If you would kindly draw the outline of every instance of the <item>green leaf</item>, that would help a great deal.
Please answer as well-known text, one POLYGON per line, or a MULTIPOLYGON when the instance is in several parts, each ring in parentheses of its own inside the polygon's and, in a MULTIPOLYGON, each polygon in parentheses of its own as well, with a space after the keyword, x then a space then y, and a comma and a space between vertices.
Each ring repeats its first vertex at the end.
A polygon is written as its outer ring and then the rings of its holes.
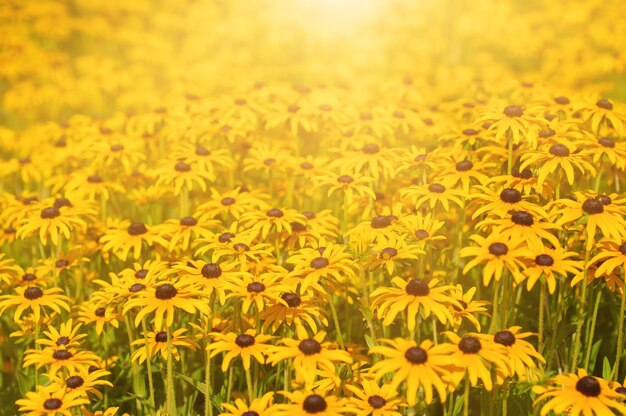
POLYGON ((612 368, 610 363, 607 357, 605 356, 603 361, 602 374, 603 379, 608 380, 610 380, 612 375, 612 368))

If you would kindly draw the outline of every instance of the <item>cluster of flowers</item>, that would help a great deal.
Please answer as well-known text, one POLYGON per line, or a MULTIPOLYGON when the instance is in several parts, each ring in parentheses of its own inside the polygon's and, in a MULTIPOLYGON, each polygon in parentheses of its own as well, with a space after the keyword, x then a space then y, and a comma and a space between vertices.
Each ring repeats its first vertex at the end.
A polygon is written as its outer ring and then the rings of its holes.
MULTIPOLYGON (((12 401, 0 404, 0 410, 30 415, 201 414, 214 416, 349 415, 395 416, 428 412, 452 415, 490 409, 495 414, 539 412, 584 415, 626 414, 626 386, 618 381, 623 375, 626 245, 626 195, 622 191, 626 160, 626 105, 598 94, 597 80, 620 71, 620 43, 604 39, 625 30, 614 23, 591 33, 594 45, 537 35, 537 23, 562 19, 555 36, 570 32, 584 14, 569 8, 518 13, 515 7, 488 2, 490 13, 517 30, 503 30, 484 47, 521 53, 500 43, 526 34, 530 53, 542 51, 547 62, 537 74, 530 69, 520 78, 542 80, 564 75, 561 84, 494 81, 519 74, 513 65, 478 72, 472 67, 498 61, 482 53, 455 57, 453 43, 468 43, 485 32, 466 24, 486 13, 481 2, 458 19, 449 34, 424 22, 414 29, 406 20, 422 7, 442 19, 447 9, 426 2, 417 9, 392 0, 391 19, 408 23, 380 36, 388 55, 361 83, 323 75, 318 66, 308 60, 288 66, 295 72, 313 75, 310 84, 274 82, 267 72, 245 72, 246 80, 212 94, 223 77, 207 77, 204 64, 193 62, 203 48, 220 52, 213 61, 225 63, 235 53, 190 36, 192 47, 161 28, 181 30, 189 19, 169 19, 181 6, 165 6, 157 13, 154 46, 140 36, 146 28, 136 23, 152 11, 147 1, 132 2, 115 11, 105 1, 76 1, 68 8, 46 1, 1 4, 4 52, 20 55, 0 69, 3 114, 29 109, 0 128, 0 323, 1 384, 12 401), (119 19, 130 24, 113 43, 127 47, 124 59, 102 58, 82 56, 66 43, 74 36, 102 38, 119 19), (416 31, 425 38, 423 49, 400 55, 391 45, 416 31), (415 62, 434 62, 442 53, 435 40, 448 36, 450 66, 415 69, 415 62), (195 92, 165 97, 154 85, 163 78, 171 90, 195 92), (74 114, 77 107, 109 114, 101 117, 74 114), (163 72, 149 70, 144 60, 150 54, 163 72), (592 92, 574 91, 566 85, 585 83, 592 92), (60 51, 39 43, 42 36, 55 41, 60 51), (183 65, 171 65, 180 49, 183 65), (64 120, 33 123, 49 116, 64 120), (81 87, 82 95, 63 94, 81 87)), ((253 36, 247 2, 231 2, 236 18, 223 18, 212 5, 197 0, 187 12, 216 21, 215 30, 253 36)), ((583 2, 602 21, 610 21, 620 2, 583 2)), ((285 18, 270 6, 271 20, 285 18)), ((259 56, 274 56, 277 51, 260 49, 259 56)))

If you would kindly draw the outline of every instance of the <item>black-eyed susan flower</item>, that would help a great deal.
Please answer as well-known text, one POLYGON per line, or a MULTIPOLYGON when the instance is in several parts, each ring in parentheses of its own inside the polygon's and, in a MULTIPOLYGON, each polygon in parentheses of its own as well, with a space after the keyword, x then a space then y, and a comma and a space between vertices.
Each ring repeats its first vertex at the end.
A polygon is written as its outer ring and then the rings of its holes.
POLYGON ((508 351, 508 356, 512 362, 511 368, 513 373, 522 379, 527 379, 527 374, 529 370, 536 368, 538 362, 545 364, 545 360, 526 339, 534 334, 527 332, 520 332, 521 327, 517 326, 513 326, 497 332, 493 335, 480 334, 476 335, 481 339, 491 340, 497 344, 504 346, 508 351))
POLYGON ((596 170, 587 159, 585 155, 576 151, 576 146, 563 140, 561 143, 549 144, 540 150, 526 153, 522 156, 522 162, 519 169, 521 170, 531 166, 538 166, 538 171, 537 182, 540 187, 548 176, 559 169, 564 172, 570 185, 574 183, 575 177, 575 170, 577 170, 580 176, 587 174, 592 175, 596 175, 596 170))
POLYGON ((131 297, 124 306, 122 314, 126 315, 131 309, 140 308, 135 317, 135 326, 138 326, 144 316, 150 315, 154 313, 154 324, 156 329, 162 329, 164 322, 166 327, 170 327, 173 323, 176 309, 181 309, 188 313, 193 314, 197 311, 207 315, 211 313, 208 303, 205 298, 207 294, 193 286, 164 281, 164 282, 149 288, 136 292, 135 296, 131 297))
POLYGON ((449 211, 451 203, 456 205, 461 208, 465 207, 462 198, 467 195, 462 191, 448 188, 440 183, 435 182, 426 186, 414 185, 400 190, 400 196, 411 201, 418 209, 427 203, 428 207, 433 210, 439 204, 445 211, 449 211))
POLYGON ((307 337, 309 328, 313 333, 317 333, 319 328, 327 326, 328 322, 326 315, 325 310, 315 303, 312 296, 300 295, 294 292, 285 292, 275 298, 275 303, 260 313, 260 317, 263 322, 262 330, 264 331, 271 327, 274 334, 282 327, 289 327, 293 329, 299 338, 303 339, 307 337))
POLYGON ((509 239, 519 238, 524 239, 529 247, 541 247, 544 239, 554 246, 559 246, 559 239, 552 233, 559 228, 546 219, 527 211, 518 211, 512 210, 505 218, 487 218, 476 225, 476 228, 481 230, 488 227, 498 233, 502 238, 509 239))
POLYGON ((377 382, 365 379, 361 381, 360 386, 352 385, 346 385, 346 388, 354 394, 352 400, 356 413, 361 415, 384 416, 401 416, 400 409, 406 405, 402 399, 398 397, 397 388, 390 383, 381 385, 377 382))
POLYGON ((147 247, 157 244, 167 248, 168 243, 157 231, 141 222, 134 222, 124 221, 116 228, 109 229, 100 239, 103 251, 111 251, 122 260, 125 260, 132 249, 134 259, 139 259, 142 251, 146 249, 144 242, 147 247))
POLYGON ((178 262, 173 265, 172 270, 178 273, 179 278, 185 282, 202 288, 204 295, 209 296, 215 294, 220 303, 224 305, 226 298, 226 284, 231 281, 238 281, 249 274, 246 272, 242 272, 239 268, 236 262, 228 262, 212 263, 201 260, 189 260, 182 262, 178 262))
POLYGON ((25 351, 23 366, 26 367, 33 365, 38 369, 46 366, 46 373, 50 378, 54 378, 56 374, 63 370, 69 373, 82 373, 87 372, 90 366, 97 366, 100 358, 92 352, 76 348, 67 348, 63 345, 52 347, 46 347, 41 350, 29 349, 25 351))
POLYGON ((209 238, 212 234, 211 229, 217 226, 220 222, 213 220, 200 220, 192 216, 186 216, 179 219, 171 219, 166 221, 162 224, 156 226, 158 229, 157 233, 161 235, 164 239, 169 240, 167 247, 170 252, 181 251, 186 251, 190 248, 191 242, 197 238, 209 238))
POLYGON ((237 357, 241 357, 243 363, 243 367, 246 372, 250 370, 251 362, 251 357, 261 364, 265 363, 267 353, 270 346, 267 342, 275 337, 262 334, 258 334, 255 330, 249 329, 244 333, 238 334, 231 332, 224 334, 213 332, 211 335, 214 341, 209 344, 207 348, 211 353, 211 358, 223 352, 226 353, 222 362, 222 371, 226 372, 232 360, 237 357))
POLYGON ((72 230, 85 225, 84 221, 79 217, 66 213, 55 207, 51 206, 42 209, 38 214, 34 214, 26 218, 23 224, 18 226, 16 236, 22 239, 33 234, 37 234, 44 245, 46 245, 49 237, 54 246, 59 245, 59 237, 62 236, 66 239, 70 238, 72 230))
POLYGON ((452 305, 454 316, 454 324, 453 326, 456 332, 461 325, 464 319, 469 321, 478 332, 482 329, 476 315, 488 315, 487 309, 484 307, 490 303, 482 300, 475 300, 474 296, 476 293, 476 287, 473 287, 464 292, 463 287, 458 283, 451 292, 451 296, 458 301, 460 306, 452 305))
POLYGON ((292 229, 291 224, 295 222, 305 223, 305 217, 295 210, 287 208, 279 209, 275 207, 264 212, 259 210, 255 210, 247 212, 242 215, 240 220, 242 225, 257 233, 262 239, 266 239, 271 232, 278 233, 291 233, 292 229))
POLYGON ((94 396, 102 400, 103 396, 99 389, 106 386, 111 387, 113 386, 111 382, 101 378, 111 375, 109 371, 103 370, 95 370, 93 371, 87 371, 76 373, 69 373, 69 376, 63 376, 57 375, 53 381, 53 385, 57 386, 59 390, 65 390, 68 392, 77 392, 86 397, 94 396))
POLYGON ((460 250, 460 257, 474 257, 463 267, 463 274, 467 273, 478 265, 485 264, 482 273, 484 286, 488 286, 492 278, 498 282, 502 276, 504 271, 507 269, 512 276, 516 276, 523 265, 522 258, 524 251, 523 240, 512 238, 505 238, 496 233, 492 233, 486 238, 476 234, 472 235, 469 239, 475 242, 479 246, 465 247, 460 250))
POLYGON ((346 205, 343 209, 352 204, 356 196, 363 198, 375 199, 376 196, 372 188, 373 178, 368 177, 348 172, 345 172, 339 175, 330 173, 323 176, 314 177, 315 187, 328 187, 328 198, 337 192, 341 192, 346 205))
POLYGON ((198 206, 196 211, 200 219, 212 219, 218 217, 225 219, 232 218, 230 219, 239 220, 242 214, 252 209, 260 209, 267 206, 267 196, 262 194, 258 195, 250 192, 244 192, 240 186, 230 191, 220 192, 212 187, 210 191, 211 195, 208 201, 198 206))
POLYGON ((287 279, 285 283, 287 284, 291 281, 296 284, 299 284, 302 293, 306 292, 310 287, 314 287, 319 292, 321 287, 317 284, 321 281, 322 285, 328 284, 332 285, 337 282, 340 282, 355 275, 354 262, 344 246, 327 242, 324 247, 314 248, 303 248, 287 259, 286 262, 295 266, 290 274, 291 279, 287 279))
POLYGON ((597 246, 600 250, 590 261, 590 263, 596 263, 601 262, 595 271, 594 276, 599 277, 605 274, 610 274, 615 270, 626 265, 626 239, 622 240, 602 239, 597 246))
POLYGON ((389 275, 393 274, 396 267, 403 265, 412 261, 416 261, 420 255, 425 254, 415 243, 408 243, 401 238, 392 235, 387 238, 377 240, 372 249, 374 254, 372 259, 367 266, 371 269, 375 269, 381 267, 385 269, 389 275))
POLYGON ((64 346, 68 348, 80 347, 82 340, 88 335, 79 333, 82 326, 81 322, 74 325, 74 321, 70 318, 65 322, 60 324, 59 329, 48 325, 47 330, 43 331, 43 335, 47 338, 40 338, 36 340, 37 344, 51 347, 64 346))
POLYGON ((526 288, 530 291, 536 282, 543 277, 548 287, 550 294, 554 293, 556 286, 557 276, 566 277, 568 274, 577 276, 582 273, 583 262, 572 259, 577 257, 577 253, 565 250, 559 246, 552 248, 543 247, 539 247, 525 250, 524 255, 528 260, 528 264, 515 276, 519 284, 526 279, 526 288))
POLYGON ((19 411, 28 416, 54 416, 58 415, 69 416, 73 415, 73 409, 85 404, 89 404, 89 399, 78 391, 71 391, 66 393, 65 391, 56 389, 54 385, 49 386, 38 386, 37 391, 33 392, 27 392, 25 398, 16 401, 16 405, 19 406, 19 411))
POLYGON ((350 414, 355 411, 348 400, 331 395, 317 394, 322 392, 306 391, 300 391, 288 392, 284 391, 280 393, 288 398, 291 403, 281 404, 274 405, 275 410, 271 415, 280 416, 308 416, 312 414, 320 416, 335 416, 339 415, 350 414))
POLYGON ((470 194, 470 198, 482 204, 473 214, 472 218, 474 219, 485 213, 489 213, 497 216, 504 217, 511 211, 528 212, 545 218, 548 215, 542 207, 527 200, 518 189, 512 188, 503 188, 498 191, 494 191, 486 187, 478 186, 474 188, 482 192, 470 194))
POLYGON ((373 365, 371 369, 376 379, 382 378, 385 374, 392 373, 391 385, 395 390, 403 382, 405 382, 408 405, 414 405, 417 401, 418 389, 423 389, 425 403, 430 404, 433 399, 433 390, 436 390, 442 402, 446 401, 448 385, 446 379, 454 368, 455 362, 449 353, 450 345, 446 344, 435 345, 429 340, 424 340, 419 345, 414 341, 397 338, 393 340, 385 339, 381 340, 385 345, 370 348, 370 354, 381 354, 384 358, 373 365))
POLYGON ((619 133, 623 133, 626 122, 626 113, 625 113, 622 105, 606 98, 601 98, 592 104, 591 102, 579 107, 584 120, 589 122, 591 127, 592 132, 601 132, 603 127, 607 127, 609 125, 619 133))
POLYGON ((395 287, 381 287, 372 292, 370 296, 372 301, 371 306, 372 310, 376 312, 377 317, 382 320, 382 324, 386 326, 391 325, 400 312, 405 311, 409 331, 413 331, 416 326, 418 314, 421 319, 428 319, 432 314, 443 324, 454 321, 453 315, 448 307, 452 305, 461 306, 450 294, 452 286, 448 285, 440 285, 438 279, 427 280, 416 278, 407 281, 399 277, 393 277, 392 282, 395 287))
POLYGON ((284 289, 282 284, 282 280, 287 274, 287 270, 275 265, 272 271, 268 271, 257 275, 253 275, 248 273, 242 273, 238 279, 232 279, 224 283, 224 290, 227 292, 226 299, 240 299, 242 302, 241 309, 244 314, 247 314, 253 304, 256 311, 260 313, 269 305, 273 304, 274 299, 278 298, 284 289))
MULTIPOLYGON (((155 356, 160 355, 165 360, 169 360, 168 347, 168 332, 164 331, 156 330, 147 332, 141 337, 131 343, 136 348, 132 355, 132 360, 143 363, 148 357, 151 361, 155 356)), ((185 328, 170 330, 171 344, 171 355, 176 360, 180 360, 180 355, 179 348, 186 348, 194 351, 200 347, 190 336, 185 334, 188 330, 185 328)))
POLYGON ((419 248, 424 250, 427 244, 431 246, 436 243, 435 242, 447 239, 444 235, 438 234, 444 225, 444 222, 435 218, 431 212, 424 215, 420 212, 415 215, 410 215, 404 216, 399 218, 402 228, 402 232, 411 240, 416 241, 419 248))
POLYGON ((539 129, 545 122, 540 118, 536 116, 540 108, 536 107, 525 108, 516 104, 509 104, 501 111, 493 109, 484 113, 476 120, 475 124, 480 125, 486 121, 491 122, 487 130, 494 133, 496 140, 503 143, 510 139, 514 144, 519 144, 523 139, 532 147, 536 147, 537 134, 539 129))
POLYGON ((79 306, 78 317, 78 322, 81 322, 87 325, 95 324, 96 335, 101 335, 106 325, 115 328, 119 328, 119 316, 115 308, 109 307, 93 302, 84 302, 79 306))
POLYGON ((326 331, 320 331, 314 337, 295 340, 297 339, 284 338, 278 341, 277 345, 270 347, 267 351, 268 357, 267 362, 274 366, 278 363, 289 359, 293 359, 293 367, 298 377, 304 381, 305 386, 311 386, 315 380, 316 376, 316 369, 321 368, 334 372, 336 362, 352 363, 352 357, 345 351, 331 348, 331 342, 327 341, 323 341, 326 336, 326 331))
POLYGON ((541 408, 541 415, 545 416, 551 412, 558 413, 566 412, 572 416, 587 415, 612 415, 616 412, 626 415, 626 407, 623 402, 623 395, 611 389, 606 381, 600 378, 588 375, 584 369, 578 369, 576 373, 560 374, 550 379, 546 386, 534 386, 532 391, 538 395, 534 402, 535 406, 547 399, 541 408))
POLYGON ((60 314, 62 308, 69 312, 70 310, 69 304, 70 298, 64 295, 62 288, 53 288, 45 289, 35 286, 30 286, 26 287, 19 287, 15 288, 15 294, 9 294, 0 296, 0 314, 4 313, 7 308, 17 306, 13 316, 13 320, 18 320, 25 310, 29 309, 33 312, 35 320, 39 321, 42 312, 45 308, 49 308, 60 314))
POLYGON ((491 369, 494 368, 504 377, 510 375, 513 370, 513 366, 508 351, 505 346, 488 339, 482 339, 474 334, 467 334, 462 337, 452 332, 446 332, 446 335, 453 344, 444 344, 447 357, 452 359, 453 365, 462 370, 452 372, 450 379, 457 385, 463 378, 466 374, 472 386, 476 387, 481 379, 484 386, 487 391, 491 391, 493 387, 493 380, 491 374, 491 369))
POLYGON ((222 403, 222 407, 226 410, 225 411, 218 416, 249 416, 253 415, 264 416, 272 416, 276 410, 273 402, 274 392, 268 392, 261 397, 255 399, 248 405, 241 399, 235 399, 234 404, 226 403, 222 403))
POLYGON ((207 182, 214 182, 216 178, 212 172, 207 171, 197 163, 188 163, 183 160, 171 160, 166 162, 156 170, 157 177, 156 186, 171 186, 175 195, 179 195, 184 192, 189 192, 198 189, 205 192, 207 187, 207 182))

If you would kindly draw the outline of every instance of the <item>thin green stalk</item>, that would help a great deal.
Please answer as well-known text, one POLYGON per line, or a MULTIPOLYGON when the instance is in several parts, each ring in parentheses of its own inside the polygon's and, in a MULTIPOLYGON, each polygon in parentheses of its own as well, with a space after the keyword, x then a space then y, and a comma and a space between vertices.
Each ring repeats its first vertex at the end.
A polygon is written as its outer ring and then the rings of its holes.
POLYGON ((255 394, 252 383, 251 378, 251 371, 247 370, 244 369, 245 374, 248 393, 248 394, 250 402, 251 404, 255 397, 255 394))
MULTIPOLYGON (((575 371, 578 361, 578 354, 580 346, 580 342, 581 332, 584 321, 586 302, 587 282, 585 277, 582 282, 582 287, 580 297, 580 302, 578 318, 574 342, 574 347, 572 356, 571 367, 570 366, 571 371, 575 371)), ((589 259, 589 251, 586 251, 585 255, 584 270, 587 268, 589 259)))
POLYGON ((538 351, 541 355, 543 349, 544 333, 544 314, 546 295, 545 293, 546 291, 545 283, 542 279, 540 286, 540 295, 538 323, 539 326, 538 331, 538 351))
POLYGON ((469 395, 470 387, 469 378, 466 374, 465 380, 464 399, 464 404, 463 402, 464 408, 464 416, 469 416, 469 395))
MULTIPOLYGON (((35 343, 35 349, 38 350, 40 349, 39 346, 36 341, 38 340, 39 336, 40 329, 40 325, 39 320, 36 320, 35 325, 35 330, 34 334, 35 338, 34 337, 35 343)), ((38 367, 39 366, 35 365, 35 387, 36 389, 39 384, 39 374, 38 367)))
POLYGON ((233 383, 233 367, 232 365, 229 369, 228 382, 227 387, 227 391, 226 402, 229 403, 230 403, 232 389, 233 383))
POLYGON ((169 326, 167 328, 167 350, 168 354, 167 365, 167 374, 166 385, 167 387, 166 398, 168 413, 170 415, 176 415, 176 407, 174 393, 173 370, 172 342, 171 337, 171 330, 169 326))
POLYGON ((332 297, 332 291, 327 289, 327 295, 330 308, 337 335, 337 338, 340 348, 345 351, 345 347, 343 338, 335 306, 334 305, 332 297))
POLYGON ((498 316, 498 306, 499 296, 500 282, 495 280, 494 281, 493 287, 492 310, 492 318, 489 332, 494 333, 498 324, 497 322, 499 317, 498 316))
MULTIPOLYGON (((623 338, 624 318, 626 303, 626 293, 622 293, 621 300, 620 309, 620 313, 618 325, 618 334, 617 343, 616 356, 613 368, 613 380, 618 380, 619 374, 619 370, 621 358, 623 351, 623 338)), ((626 282, 626 267, 622 267, 622 277, 626 282)))
POLYGON ((153 411, 156 410, 154 392, 154 387, 151 360, 149 344, 147 334, 148 333, 147 329, 146 318, 144 317, 142 321, 142 327, 144 334, 144 341, 146 357, 146 364, 147 368, 149 389, 151 410, 153 411))
POLYGON ((591 322, 591 326, 587 340, 587 345, 584 363, 584 368, 588 370, 589 366, 590 356, 594 338, 597 317, 602 291, 598 290, 595 302, 593 314, 591 322))
POLYGON ((508 154, 507 175, 511 176, 510 175, 512 174, 513 162, 513 141, 511 135, 512 134, 507 134, 508 138, 508 154))

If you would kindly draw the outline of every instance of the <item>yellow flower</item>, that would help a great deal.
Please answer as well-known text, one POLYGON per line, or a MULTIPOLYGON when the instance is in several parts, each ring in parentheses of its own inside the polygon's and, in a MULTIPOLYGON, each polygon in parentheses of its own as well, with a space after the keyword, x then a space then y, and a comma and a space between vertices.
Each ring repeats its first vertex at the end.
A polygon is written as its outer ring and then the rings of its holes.
POLYGON ((269 346, 266 342, 276 337, 261 334, 257 334, 255 330, 249 328, 245 333, 239 334, 232 332, 224 334, 214 332, 210 334, 214 340, 209 344, 207 348, 211 353, 211 358, 223 352, 226 352, 222 362, 222 371, 226 372, 232 359, 238 356, 242 358, 243 367, 246 372, 250 370, 251 362, 251 357, 261 364, 265 364, 265 359, 269 346))
POLYGON ((62 294, 63 290, 59 288, 42 289, 36 286, 30 286, 26 287, 19 287, 15 288, 16 294, 10 295, 4 295, 0 296, 0 315, 9 307, 17 306, 13 318, 16 322, 25 310, 30 309, 33 311, 35 321, 39 321, 42 309, 49 308, 60 314, 62 308, 69 312, 70 310, 69 304, 70 298, 62 294))
POLYGON ((247 416, 251 415, 266 416, 272 416, 275 411, 273 401, 274 392, 268 392, 261 397, 255 399, 248 405, 241 399, 236 399, 234 404, 222 403, 222 407, 227 411, 219 414, 219 416, 247 416))
MULTIPOLYGON (((168 349, 168 333, 165 331, 148 331, 132 343, 136 348, 132 355, 132 360, 137 361, 141 364, 145 361, 148 356, 150 360, 159 353, 165 360, 169 360, 168 349)), ((179 347, 190 348, 193 352, 200 347, 195 341, 185 334, 187 328, 180 328, 173 330, 170 329, 171 343, 171 351, 172 357, 176 360, 180 360, 179 347)))
POLYGON ((89 404, 89 399, 77 391, 66 392, 61 390, 57 390, 53 384, 49 386, 38 386, 36 392, 27 392, 25 398, 17 400, 15 404, 19 406, 19 411, 28 416, 56 416, 58 415, 69 416, 73 415, 72 409, 84 404, 89 404))
POLYGON ((481 264, 485 265, 482 272, 483 280, 483 285, 488 286, 492 278, 496 281, 499 281, 505 269, 509 271, 515 278, 523 266, 521 258, 524 253, 523 240, 518 240, 511 238, 504 238, 501 234, 493 233, 486 238, 478 235, 473 235, 468 238, 478 244, 478 247, 465 247, 460 250, 460 257, 475 257, 463 267, 463 273, 466 274, 475 267, 481 264))
POLYGON ((319 416, 337 416, 347 414, 351 414, 355 411, 350 404, 350 402, 345 399, 330 395, 323 395, 313 391, 300 391, 288 392, 284 391, 280 393, 288 398, 291 403, 287 404, 276 404, 272 413, 273 416, 308 416, 312 414, 319 416))

